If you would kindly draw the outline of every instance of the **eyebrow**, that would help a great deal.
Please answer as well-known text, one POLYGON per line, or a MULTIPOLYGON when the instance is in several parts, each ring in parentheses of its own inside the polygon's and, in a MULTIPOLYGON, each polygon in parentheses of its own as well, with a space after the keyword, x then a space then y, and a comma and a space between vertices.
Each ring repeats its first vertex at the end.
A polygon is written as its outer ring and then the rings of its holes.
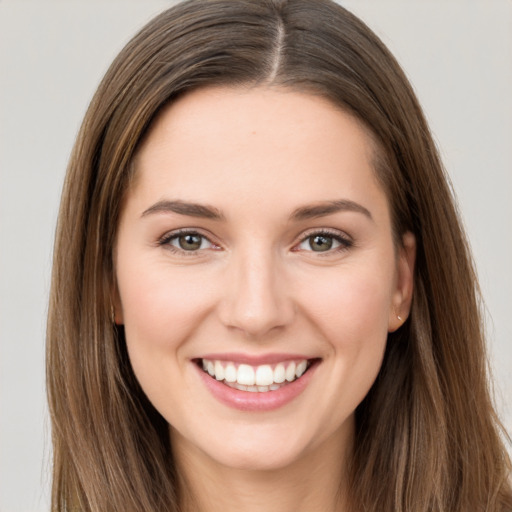
POLYGON ((225 220, 224 215, 216 208, 211 206, 177 200, 163 200, 156 203, 147 209, 142 213, 142 217, 156 213, 176 213, 182 215, 215 220, 225 220))
POLYGON ((350 200, 341 199, 343 200, 338 200, 323 202, 309 206, 301 207, 292 212, 291 219, 298 221, 311 219, 325 216, 344 211, 349 211, 363 214, 371 220, 374 220, 369 210, 360 204, 350 200))
MULTIPOLYGON (((161 200, 156 203, 144 211, 141 216, 143 217, 157 213, 176 213, 182 215, 221 221, 225 221, 225 217, 220 210, 212 206, 178 200, 161 200)), ((374 220, 369 210, 360 204, 350 200, 342 199, 317 203, 298 208, 291 214, 290 219, 296 221, 301 221, 325 216, 344 211, 349 211, 363 214, 371 220, 374 220)))

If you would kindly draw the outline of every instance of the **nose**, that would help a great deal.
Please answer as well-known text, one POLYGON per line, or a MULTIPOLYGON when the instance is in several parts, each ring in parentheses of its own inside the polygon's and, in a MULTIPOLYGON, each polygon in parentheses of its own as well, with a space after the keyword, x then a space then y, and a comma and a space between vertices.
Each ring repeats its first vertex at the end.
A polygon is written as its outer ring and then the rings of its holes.
POLYGON ((248 251, 233 257, 229 267, 226 286, 222 292, 223 296, 219 307, 221 322, 229 328, 239 330, 246 338, 261 339, 275 331, 281 330, 292 322, 295 314, 293 301, 289 294, 285 274, 278 264, 277 258, 261 251, 248 251))

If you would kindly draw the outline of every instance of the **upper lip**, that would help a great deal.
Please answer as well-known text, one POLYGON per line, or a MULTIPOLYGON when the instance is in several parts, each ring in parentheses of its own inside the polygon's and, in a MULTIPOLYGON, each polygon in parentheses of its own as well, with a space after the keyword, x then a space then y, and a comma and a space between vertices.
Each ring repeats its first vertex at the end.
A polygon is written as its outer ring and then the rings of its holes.
POLYGON ((247 364, 253 366, 257 366, 267 364, 274 364, 287 361, 307 360, 316 358, 302 354, 286 353, 270 353, 257 355, 240 353, 209 353, 201 356, 195 359, 204 359, 214 361, 221 361, 232 362, 242 364, 247 364))

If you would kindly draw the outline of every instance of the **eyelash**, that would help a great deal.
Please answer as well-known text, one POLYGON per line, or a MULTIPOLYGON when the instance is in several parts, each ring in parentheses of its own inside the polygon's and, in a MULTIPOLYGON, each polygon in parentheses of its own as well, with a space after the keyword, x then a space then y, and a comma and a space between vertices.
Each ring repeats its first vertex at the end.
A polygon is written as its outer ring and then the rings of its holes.
POLYGON ((352 239, 342 232, 336 230, 326 229, 322 229, 318 230, 311 230, 303 235, 299 243, 294 246, 294 251, 298 251, 301 250, 296 248, 314 237, 323 237, 332 239, 340 245, 334 248, 331 248, 325 251, 316 251, 310 250, 306 252, 316 253, 320 257, 339 253, 347 250, 354 246, 354 243, 352 239))
POLYGON ((183 236, 197 236, 204 240, 208 241, 214 247, 218 248, 219 247, 215 244, 205 235, 196 230, 190 229, 183 229, 168 233, 158 240, 158 245, 164 247, 171 252, 189 257, 198 256, 202 249, 194 250, 185 250, 175 246, 171 245, 171 241, 176 240, 183 236))
MULTIPOLYGON (((324 229, 312 230, 304 234, 298 243, 295 244, 292 250, 296 252, 300 251, 299 247, 310 239, 322 236, 326 238, 332 239, 339 244, 337 247, 323 251, 317 251, 309 250, 305 252, 315 253, 319 256, 335 254, 349 249, 354 246, 354 242, 346 235, 336 230, 324 229)), ((171 241, 176 240, 180 237, 189 235, 192 236, 197 236, 211 244, 214 248, 219 249, 219 247, 215 244, 205 235, 196 230, 187 229, 183 229, 166 234, 158 240, 158 246, 164 247, 171 252, 187 256, 198 256, 203 249, 199 248, 196 250, 185 250, 171 245, 171 241)))

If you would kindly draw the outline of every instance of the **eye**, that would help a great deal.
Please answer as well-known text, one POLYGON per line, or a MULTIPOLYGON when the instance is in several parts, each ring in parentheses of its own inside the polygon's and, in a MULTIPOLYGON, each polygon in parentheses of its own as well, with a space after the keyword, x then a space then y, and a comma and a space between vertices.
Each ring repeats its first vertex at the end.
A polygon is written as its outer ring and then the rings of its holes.
POLYGON ((345 236, 337 233, 336 234, 329 232, 317 232, 311 234, 302 240, 296 249, 306 251, 321 253, 330 252, 335 252, 349 248, 353 245, 352 241, 345 236))
POLYGON ((205 236, 193 231, 183 231, 171 233, 165 236, 159 241, 159 245, 165 246, 174 251, 191 253, 206 249, 216 249, 219 247, 214 244, 205 236))

